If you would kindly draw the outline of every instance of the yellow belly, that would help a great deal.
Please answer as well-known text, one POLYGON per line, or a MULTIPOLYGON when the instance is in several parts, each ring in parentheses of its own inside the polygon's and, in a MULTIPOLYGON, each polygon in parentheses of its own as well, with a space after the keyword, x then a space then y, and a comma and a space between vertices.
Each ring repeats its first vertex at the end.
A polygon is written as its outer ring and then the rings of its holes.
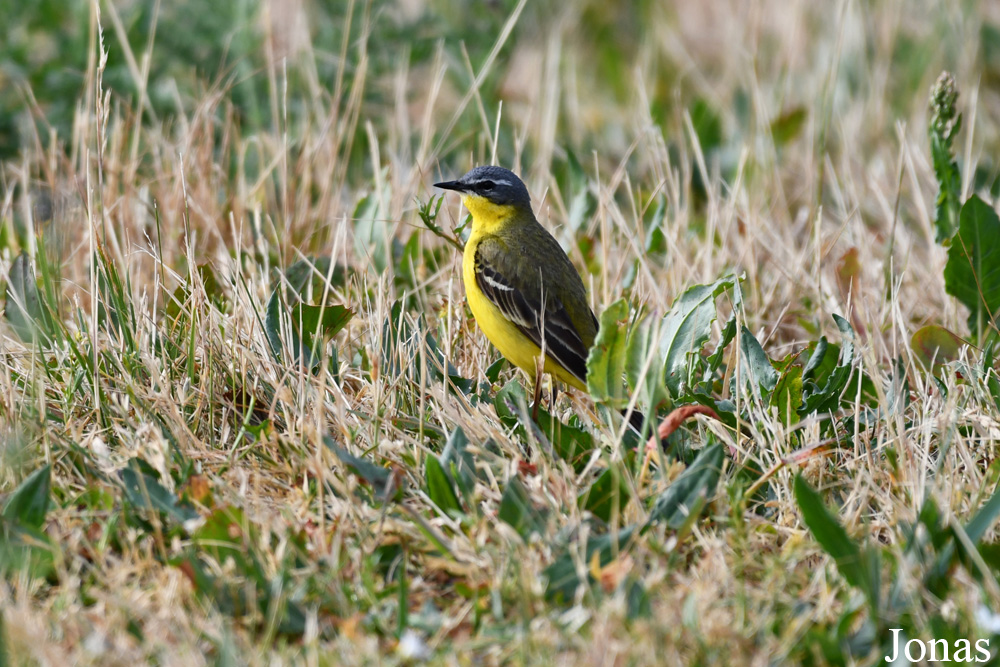
MULTIPOLYGON (((465 246, 463 258, 463 280, 470 308, 479 326, 493 344, 508 361, 527 372, 530 378, 535 378, 536 360, 541 353, 540 348, 515 325, 506 318, 502 313, 480 290, 475 278, 474 256, 479 240, 474 232, 465 246)), ((559 380, 582 391, 587 392, 586 386, 550 357, 545 355, 544 372, 550 373, 559 380)))

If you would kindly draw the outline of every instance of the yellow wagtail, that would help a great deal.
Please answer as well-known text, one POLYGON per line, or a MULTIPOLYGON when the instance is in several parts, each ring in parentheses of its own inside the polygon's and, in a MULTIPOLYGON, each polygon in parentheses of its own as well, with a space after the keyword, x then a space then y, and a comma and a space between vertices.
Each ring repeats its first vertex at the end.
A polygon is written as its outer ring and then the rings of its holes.
MULTIPOLYGON (((455 181, 436 183, 435 187, 459 192, 472 217, 472 229, 463 251, 463 280, 470 308, 479 326, 505 358, 535 379, 533 415, 536 419, 541 390, 541 375, 545 372, 586 393, 587 357, 598 331, 598 321, 588 304, 583 283, 577 271, 557 241, 537 220, 532 210, 529 193, 521 180, 510 170, 495 166, 478 166, 455 181)), ((633 412, 631 422, 640 432, 643 419, 641 414, 633 412)))

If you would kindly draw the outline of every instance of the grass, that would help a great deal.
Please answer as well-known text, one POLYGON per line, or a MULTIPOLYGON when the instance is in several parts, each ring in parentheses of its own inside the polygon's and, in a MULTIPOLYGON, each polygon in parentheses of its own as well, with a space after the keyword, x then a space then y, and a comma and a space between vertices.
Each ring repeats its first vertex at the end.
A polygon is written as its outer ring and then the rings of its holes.
POLYGON ((336 8, 238 1, 186 23, 184 7, 93 5, 68 26, 47 3, 23 19, 3 52, 2 139, 0 258, 7 298, 0 330, 0 664, 281 663, 881 664, 899 627, 907 638, 997 641, 1000 398, 996 357, 996 214, 987 202, 996 196, 998 18, 987 3, 776 3, 609 7, 580 0, 565 7, 540 3, 348 3, 336 8), (495 160, 524 176, 538 214, 580 268, 603 330, 589 367, 593 398, 565 392, 532 423, 520 373, 503 363, 476 327, 463 299, 456 243, 466 224, 457 200, 439 199, 429 184, 495 160), (687 419, 653 452, 623 427, 616 408, 634 406, 665 420, 674 408, 698 403, 716 412, 687 419), (943 69, 954 71, 958 100, 942 93, 933 120, 927 98, 943 69))

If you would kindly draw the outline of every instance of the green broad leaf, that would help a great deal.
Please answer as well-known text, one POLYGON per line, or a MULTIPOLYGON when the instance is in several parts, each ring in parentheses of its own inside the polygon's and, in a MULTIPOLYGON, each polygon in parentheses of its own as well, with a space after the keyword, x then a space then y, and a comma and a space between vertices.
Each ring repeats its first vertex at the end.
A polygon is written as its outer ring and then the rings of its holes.
POLYGON ((391 471, 386 468, 378 466, 364 458, 357 457, 338 445, 332 437, 323 435, 323 442, 326 447, 331 450, 346 467, 364 481, 379 491, 386 489, 391 476, 391 471))
POLYGON ((473 491, 477 475, 474 456, 468 450, 469 441, 461 427, 457 425, 448 438, 440 457, 441 464, 449 473, 462 491, 463 495, 469 496, 473 491))
POLYGON ((650 511, 645 528, 656 522, 664 522, 670 527, 676 530, 683 526, 695 507, 703 508, 706 502, 714 495, 722 469, 724 457, 724 446, 713 438, 710 442, 698 455, 688 468, 672 482, 670 486, 657 497, 650 511))
POLYGON ((803 402, 799 410, 800 417, 815 413, 834 412, 840 405, 840 401, 853 372, 854 352, 854 332, 849 322, 835 313, 833 317, 839 328, 842 338, 839 357, 836 366, 827 372, 832 345, 827 345, 825 339, 821 339, 822 346, 818 344, 803 373, 803 402), (822 375, 826 375, 825 381, 821 387, 814 380, 822 380, 822 375), (808 386, 804 378, 810 378, 808 386))
MULTIPOLYGON (((354 222, 354 249, 357 257, 365 264, 372 266, 378 275, 383 273, 388 267, 392 254, 391 250, 390 233, 391 225, 387 222, 382 203, 382 198, 378 192, 373 192, 363 197, 358 203, 351 218, 354 222)), ((383 178, 387 175, 383 170, 383 178)))
POLYGON ((51 465, 45 465, 35 471, 25 479, 9 497, 4 507, 2 515, 4 519, 15 522, 23 526, 39 529, 43 525, 50 501, 51 477, 51 465))
POLYGON ((248 521, 240 507, 224 506, 215 509, 206 517, 205 522, 192 533, 192 539, 202 552, 209 554, 221 565, 231 558, 240 574, 251 578, 259 585, 266 585, 267 578, 254 559, 252 549, 258 542, 254 529, 254 524, 248 521))
POLYGON ((496 361, 494 362, 486 369, 485 374, 491 385, 496 383, 499 381, 499 377, 502 370, 507 363, 505 357, 501 357, 496 361))
POLYGON ((148 510, 158 511, 174 519, 179 522, 183 522, 198 518, 198 513, 193 508, 179 504, 178 497, 164 487, 153 477, 138 470, 133 463, 133 467, 124 468, 120 473, 127 499, 133 507, 148 510))
POLYGON ((546 513, 533 505, 525 487, 519 479, 515 477, 509 481, 504 490, 498 512, 498 518, 511 526, 526 542, 534 532, 540 535, 544 534, 546 519, 546 513))
POLYGON ((53 542, 46 533, 39 528, 9 520, 5 517, 0 517, 0 576, 6 577, 10 575, 23 573, 33 579, 52 579, 55 574, 55 566, 60 554, 59 545, 53 542))
POLYGON ((750 382, 755 392, 760 391, 763 399, 767 400, 777 385, 778 375, 766 353, 751 332, 746 327, 741 326, 740 343, 743 371, 745 375, 744 380, 750 382))
POLYGON ((833 355, 827 355, 829 344, 825 336, 821 336, 814 346, 811 354, 803 371, 803 379, 814 379, 818 381, 825 380, 836 366, 836 357, 833 355), (823 367, 825 362, 826 368, 823 367))
POLYGON ((650 597, 641 579, 633 575, 629 575, 626 579, 625 586, 626 618, 630 620, 635 620, 641 618, 650 618, 652 615, 651 602, 650 597))
POLYGON ((959 224, 961 201, 961 178, 958 166, 953 157, 953 141, 961 126, 961 114, 957 114, 956 107, 958 93, 954 78, 949 74, 943 73, 933 87, 930 101, 931 115, 928 129, 933 166, 939 189, 935 202, 936 243, 945 243, 954 236, 959 224))
POLYGON ((282 359, 282 353, 283 349, 281 333, 281 314, 283 307, 281 296, 281 289, 280 286, 273 289, 265 308, 264 332, 270 348, 273 358, 280 363, 282 359))
POLYGON ((609 468, 605 469, 593 484, 578 497, 578 507, 587 510, 606 523, 611 523, 614 517, 620 517, 631 497, 627 484, 623 477, 623 471, 613 463, 609 468))
POLYGON ((645 224, 647 235, 644 246, 647 256, 652 255, 661 255, 667 251, 667 245, 663 229, 663 224, 666 219, 667 207, 667 199, 661 192, 656 195, 656 205, 645 224))
POLYGON ((628 387, 638 395, 637 406, 648 408, 653 412, 670 399, 663 382, 660 370, 663 366, 656 343, 656 333, 652 324, 646 319, 632 327, 627 340, 625 368, 628 387))
MULTIPOLYGON (((937 539, 934 544, 938 549, 938 555, 933 566, 927 572, 924 579, 924 584, 927 589, 937 594, 946 589, 948 580, 948 573, 956 557, 956 544, 964 553, 963 541, 956 539, 942 545, 943 539, 937 539)), ((964 527, 965 534, 973 546, 977 546, 1000 517, 1000 489, 995 489, 993 494, 990 498, 964 527)), ((936 536, 935 531, 929 531, 932 537, 936 536)), ((922 511, 920 519, 924 519, 922 511)))
POLYGON ((995 574, 1000 572, 1000 543, 992 542, 994 543, 983 544, 979 545, 978 550, 983 560, 995 574))
POLYGON ((1000 517, 1000 489, 997 489, 986 504, 978 510, 973 518, 965 525, 965 532, 973 544, 978 544, 1000 517))
POLYGON ((556 455, 571 465, 577 473, 583 470, 595 447, 593 436, 584 429, 570 424, 565 424, 553 417, 546 411, 539 410, 537 424, 541 431, 549 440, 556 455))
MULTIPOLYGON (((291 590, 285 591, 289 586, 288 561, 278 563, 278 573, 271 573, 259 555, 261 540, 257 526, 246 517, 242 509, 225 505, 214 510, 192 534, 191 541, 193 546, 180 556, 170 560, 171 564, 181 569, 194 585, 196 591, 225 615, 240 618, 251 612, 256 604, 257 613, 273 617, 278 634, 301 635, 305 628, 305 612, 299 604, 291 600, 291 590), (204 561, 215 560, 214 568, 206 567, 204 561), (220 569, 224 574, 216 576, 220 569)), ((294 548, 285 551, 285 558, 293 558, 294 548)))
MULTIPOLYGON (((405 289, 411 290, 416 289, 420 281, 422 258, 422 235, 417 232, 413 232, 404 244, 395 238, 391 239, 395 266, 394 280, 397 285, 405 289)), ((432 266, 434 262, 429 262, 432 266)))
POLYGON ((437 507, 447 514, 452 515, 460 515, 464 513, 451 479, 438 458, 433 455, 427 455, 425 462, 425 479, 428 496, 437 507))
POLYGON ((794 483, 794 494, 805 524, 824 551, 833 558, 840 573, 848 583, 860 589, 866 596, 873 611, 879 610, 879 569, 878 552, 871 549, 863 549, 851 539, 836 517, 825 505, 820 494, 800 475, 796 476, 794 483))
POLYGON ((5 315, 14 331, 23 342, 30 343, 38 340, 51 338, 51 330, 42 298, 37 286, 35 274, 28 256, 23 250, 11 265, 8 276, 5 298, 5 315))
POLYGON ((771 405, 777 407, 779 416, 787 427, 799 421, 798 411, 802 404, 803 380, 802 382, 803 368, 797 365, 789 364, 781 374, 773 392, 771 396, 771 405))
POLYGON ((309 302, 319 300, 332 288, 340 288, 346 284, 347 271, 342 265, 332 264, 330 256, 312 256, 295 262, 285 270, 285 278, 288 290, 285 297, 290 303, 299 302, 309 302))
POLYGON ((708 285, 696 285, 691 287, 674 302, 670 310, 665 316, 661 324, 659 345, 660 355, 663 360, 663 378, 674 399, 681 395, 682 387, 688 384, 689 357, 700 353, 711 332, 711 327, 717 316, 715 299, 727 289, 732 288, 736 281, 735 276, 729 276, 708 285))
POLYGON ((600 327, 595 341, 589 352, 587 363, 587 381, 588 389, 595 401, 602 402, 614 408, 621 408, 627 405, 629 397, 624 381, 625 377, 629 304, 624 300, 618 300, 603 311, 600 320, 600 327))
POLYGON ((800 135, 808 118, 808 112, 805 106, 797 106, 783 113, 774 119, 770 124, 770 130, 775 146, 780 148, 792 141, 800 135))
MULTIPOLYGON (((707 364, 706 373, 709 377, 717 371, 721 365, 727 346, 735 339, 736 333, 736 318, 734 314, 727 322, 723 329, 721 339, 715 350, 707 359, 707 364)), ((739 291, 739 286, 737 283, 734 288, 739 291)))
POLYGON ((962 205, 958 231, 952 240, 944 273, 946 291, 971 310, 967 322, 974 341, 982 342, 991 329, 995 332, 1000 325, 1000 219, 994 209, 974 194, 962 205))
POLYGON ((580 552, 578 548, 564 550, 554 562, 544 570, 543 575, 547 580, 545 595, 547 601, 566 603, 571 602, 579 586, 585 582, 592 581, 589 568, 596 554, 598 567, 605 567, 627 546, 636 530, 636 526, 629 526, 617 532, 588 538, 583 553, 583 562, 579 564, 583 571, 578 570, 578 564, 573 554, 580 552))
POLYGON ((329 340, 347 325, 355 314, 350 308, 340 305, 312 305, 299 303, 293 306, 291 320, 295 336, 294 345, 298 350, 298 355, 309 368, 320 359, 323 343, 329 340))
MULTIPOLYGON (((494 400, 494 407, 499 418, 506 427, 512 428, 520 424, 520 414, 521 406, 528 407, 528 401, 523 387, 517 379, 512 379, 496 393, 494 400)), ((538 414, 547 413, 541 406, 538 414)))
POLYGON ((956 335, 943 327, 935 325, 927 325, 916 331, 911 338, 911 349, 925 369, 937 369, 941 366, 957 359, 964 342, 956 335))
POLYGON ((301 332, 303 336, 311 338, 318 334, 324 338, 329 339, 345 327, 355 315, 354 311, 343 305, 320 305, 298 304, 293 309, 293 323, 301 323, 301 332))
MULTIPOLYGON (((290 310, 289 316, 283 326, 291 328, 285 332, 290 346, 291 361, 302 364, 307 368, 313 369, 320 360, 324 341, 328 340, 345 327, 355 314, 351 309, 341 305, 313 305, 297 302, 290 310)), ((275 360, 281 362, 283 348, 281 333, 283 327, 282 318, 283 312, 288 312, 283 296, 284 289, 280 285, 274 288, 266 306, 264 327, 267 340, 275 360)))
POLYGON ((723 140, 723 125, 721 116, 716 105, 703 98, 697 98, 693 102, 689 111, 693 127, 702 151, 706 154, 719 147, 723 140))
POLYGON ((169 563, 184 573, 192 583, 194 590, 222 614, 234 618, 240 618, 250 611, 247 589, 253 590, 255 586, 248 586, 238 580, 214 576, 209 568, 202 561, 201 557, 191 549, 184 553, 171 559, 169 563))

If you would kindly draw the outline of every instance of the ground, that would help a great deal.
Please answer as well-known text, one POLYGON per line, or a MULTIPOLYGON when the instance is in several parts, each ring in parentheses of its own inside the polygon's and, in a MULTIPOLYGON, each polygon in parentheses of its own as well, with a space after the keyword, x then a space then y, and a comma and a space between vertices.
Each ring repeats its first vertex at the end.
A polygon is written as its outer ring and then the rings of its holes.
POLYGON ((988 2, 686 3, 352 2, 254 0, 205 10, 200 3, 41 3, 14 11, 0 66, 0 268, 6 296, 0 330, 0 663, 23 664, 882 664, 901 628, 912 656, 929 641, 983 640, 1000 653, 1000 553, 996 536, 1000 393, 995 356, 1000 227, 991 203, 998 192, 1000 10, 988 2), (468 230, 461 203, 430 186, 488 162, 510 167, 526 181, 537 214, 579 268, 603 328, 589 364, 591 395, 568 390, 530 419, 530 379, 504 362, 477 328, 464 300, 458 248, 468 230), (658 449, 625 428, 617 409, 637 406, 660 423, 678 406, 713 408, 683 421, 658 449))

